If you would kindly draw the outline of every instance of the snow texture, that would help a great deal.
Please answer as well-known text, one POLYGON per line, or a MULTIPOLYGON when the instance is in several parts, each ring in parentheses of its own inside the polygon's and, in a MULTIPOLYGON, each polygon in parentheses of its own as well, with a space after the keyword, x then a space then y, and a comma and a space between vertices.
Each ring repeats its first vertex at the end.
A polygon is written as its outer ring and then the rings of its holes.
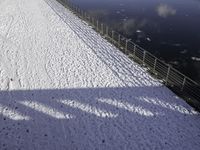
POLYGON ((195 112, 191 107, 146 72, 146 70, 130 60, 116 48, 110 44, 91 28, 90 26, 54 0, 0 0, 0 150, 73 150, 77 149, 82 150, 109 150, 154 149, 197 150, 200 146, 200 120, 199 113, 195 112))

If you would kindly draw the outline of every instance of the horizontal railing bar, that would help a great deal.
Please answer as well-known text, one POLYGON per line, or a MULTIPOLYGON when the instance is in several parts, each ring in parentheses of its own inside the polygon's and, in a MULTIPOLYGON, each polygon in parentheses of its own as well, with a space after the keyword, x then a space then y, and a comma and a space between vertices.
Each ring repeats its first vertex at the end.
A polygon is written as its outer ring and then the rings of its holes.
POLYGON ((181 81, 182 83, 184 79, 184 78, 176 75, 170 72, 170 77, 172 77, 176 79, 181 81))
POLYGON ((156 65, 156 69, 160 69, 166 72, 168 68, 169 67, 165 67, 164 65, 164 67, 160 65, 156 65))
POLYGON ((182 84, 183 82, 183 80, 182 79, 174 78, 170 78, 173 76, 169 75, 169 80, 174 80, 174 82, 182 84))

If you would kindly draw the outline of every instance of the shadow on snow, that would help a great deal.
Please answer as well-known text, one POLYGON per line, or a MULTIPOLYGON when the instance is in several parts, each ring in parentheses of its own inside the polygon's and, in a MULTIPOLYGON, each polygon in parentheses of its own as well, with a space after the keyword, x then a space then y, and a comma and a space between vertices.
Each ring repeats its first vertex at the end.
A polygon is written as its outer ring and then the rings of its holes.
POLYGON ((199 146, 200 135, 199 116, 188 105, 169 91, 165 96, 160 87, 116 87, 107 88, 86 88, 64 89, 48 89, 28 90, 0 91, 0 149, 6 148, 13 149, 18 147, 21 149, 64 149, 68 148, 73 149, 99 149, 134 149, 140 149, 153 146, 162 149, 164 145, 167 150, 171 146, 178 148, 190 148, 191 142, 194 147, 199 146))

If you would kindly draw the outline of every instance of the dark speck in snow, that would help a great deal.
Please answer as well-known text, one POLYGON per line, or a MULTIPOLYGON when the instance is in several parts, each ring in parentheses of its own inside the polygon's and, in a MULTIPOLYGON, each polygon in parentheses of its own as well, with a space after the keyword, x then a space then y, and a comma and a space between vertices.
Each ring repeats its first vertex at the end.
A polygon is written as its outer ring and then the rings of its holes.
POLYGON ((6 120, 6 118, 3 119, 6 120))
POLYGON ((102 143, 105 143, 105 140, 103 138, 102 143))
POLYGON ((54 99, 54 97, 51 98, 54 99))
POLYGON ((47 134, 43 135, 46 137, 47 137, 47 134))
POLYGON ((26 132, 29 133, 29 129, 27 129, 26 132))
POLYGON ((13 81, 12 77, 10 80, 11 81, 13 81))

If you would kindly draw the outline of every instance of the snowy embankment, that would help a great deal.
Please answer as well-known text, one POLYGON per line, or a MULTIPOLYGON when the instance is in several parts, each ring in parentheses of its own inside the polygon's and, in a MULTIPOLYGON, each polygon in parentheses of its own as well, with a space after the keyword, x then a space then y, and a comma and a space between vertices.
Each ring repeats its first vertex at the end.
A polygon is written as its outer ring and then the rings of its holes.
POLYGON ((179 150, 188 149, 197 150, 200 146, 200 116, 189 105, 175 95, 164 86, 154 79, 143 69, 135 63, 131 61, 123 54, 110 44, 94 31, 89 26, 59 4, 53 0, 0 0, 0 110, 0 149, 14 150, 15 149, 31 150, 35 149, 39 150, 43 150, 104 149, 111 149, 115 150, 120 149, 174 149, 179 150))

